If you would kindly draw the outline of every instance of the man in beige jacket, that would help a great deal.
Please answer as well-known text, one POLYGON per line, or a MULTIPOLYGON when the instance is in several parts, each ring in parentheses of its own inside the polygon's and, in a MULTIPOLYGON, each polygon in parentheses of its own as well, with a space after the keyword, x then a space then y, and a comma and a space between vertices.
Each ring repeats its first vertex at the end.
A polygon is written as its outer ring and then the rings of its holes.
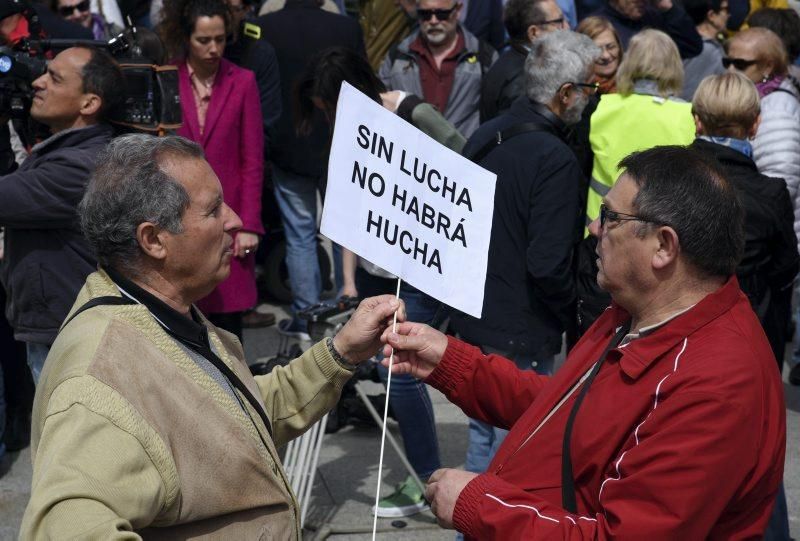
POLYGON ((32 438, 33 472, 32 495, 23 520, 21 539, 300 539, 299 510, 275 450, 301 434, 335 405, 343 385, 351 376, 354 365, 369 358, 379 347, 379 336, 396 310, 403 319, 402 306, 389 295, 365 300, 337 337, 318 343, 287 366, 255 379, 247 369, 241 345, 234 336, 211 325, 193 305, 229 274, 233 235, 242 225, 238 217, 223 201, 220 183, 197 145, 182 138, 129 135, 114 140, 102 154, 80 207, 82 227, 100 262, 100 270, 89 276, 47 359, 35 400, 32 438))

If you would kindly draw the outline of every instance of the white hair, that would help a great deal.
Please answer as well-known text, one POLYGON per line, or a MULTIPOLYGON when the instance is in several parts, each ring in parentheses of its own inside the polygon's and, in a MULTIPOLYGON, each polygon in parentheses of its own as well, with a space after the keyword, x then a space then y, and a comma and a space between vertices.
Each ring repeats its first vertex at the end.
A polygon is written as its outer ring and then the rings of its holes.
POLYGON ((588 36, 567 30, 560 30, 548 33, 533 42, 525 63, 526 96, 533 101, 544 104, 549 103, 564 84, 570 82, 584 82, 601 51, 588 36))

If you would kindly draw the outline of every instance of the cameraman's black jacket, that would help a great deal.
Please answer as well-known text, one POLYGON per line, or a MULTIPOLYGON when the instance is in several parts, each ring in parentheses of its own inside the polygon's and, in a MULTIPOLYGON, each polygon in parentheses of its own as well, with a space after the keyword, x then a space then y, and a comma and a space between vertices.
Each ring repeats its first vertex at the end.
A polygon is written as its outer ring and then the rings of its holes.
POLYGON ((8 297, 6 315, 14 330, 16 340, 50 345, 88 275, 95 270, 96 264, 94 257, 80 230, 76 211, 99 152, 112 139, 112 128, 106 125, 96 125, 90 127, 60 132, 34 147, 31 155, 15 172, 0 177, 0 226, 5 227, 5 246, 1 276, 8 297))
POLYGON ((575 283, 570 265, 577 226, 580 222, 579 187, 581 183, 581 172, 575 156, 566 143, 566 130, 562 121, 543 106, 523 96, 516 100, 508 111, 480 126, 465 146, 463 154, 468 157, 473 155, 500 131, 528 122, 544 125, 545 129, 530 132, 508 139, 480 160, 481 166, 497 175, 492 226, 482 316, 481 320, 457 311, 451 315, 451 326, 468 342, 511 352, 544 357, 553 355, 561 349, 561 335, 570 321, 575 295, 575 283))

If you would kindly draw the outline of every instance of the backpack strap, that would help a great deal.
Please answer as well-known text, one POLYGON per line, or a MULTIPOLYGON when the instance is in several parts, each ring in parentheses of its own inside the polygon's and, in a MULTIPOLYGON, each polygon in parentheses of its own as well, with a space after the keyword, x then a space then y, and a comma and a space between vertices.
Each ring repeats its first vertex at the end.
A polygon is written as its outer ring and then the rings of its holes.
POLYGON ((796 94, 785 88, 776 88, 771 92, 783 92, 788 94, 797 100, 800 101, 800 99, 796 94))
POLYGON ((491 45, 480 38, 477 56, 478 62, 480 63, 482 75, 485 75, 491 67, 494 54, 496 51, 491 45))
POLYGON ((532 122, 527 122, 514 125, 505 130, 496 132, 495 138, 491 139, 487 142, 478 150, 467 157, 477 164, 481 161, 494 149, 499 146, 507 140, 522 134, 538 131, 544 131, 551 132, 552 128, 542 123, 532 122))
POLYGON ((106 305, 131 305, 136 304, 134 301, 126 297, 116 296, 102 296, 91 299, 75 311, 61 326, 59 332, 65 328, 72 320, 85 311, 97 306, 106 305))
MULTIPOLYGON (((204 344, 187 343, 167 328, 163 327, 166 332, 186 347, 191 349, 203 357, 219 370, 232 386, 236 388, 246 399, 260 417, 269 435, 273 438, 273 431, 272 426, 263 406, 239 377, 211 348, 204 344)), ((106 305, 136 305, 135 301, 127 297, 109 296, 101 296, 90 300, 75 311, 61 326, 61 331, 78 315, 94 307, 106 305)), ((270 449, 260 434, 260 432, 256 429, 266 449, 270 449)), ((243 407, 246 414, 250 417, 249 412, 243 407)))
POLYGON ((395 43, 397 44, 392 45, 387 53, 387 57, 388 57, 390 61, 390 65, 393 65, 397 59, 399 55, 399 51, 398 50, 399 44, 395 43))

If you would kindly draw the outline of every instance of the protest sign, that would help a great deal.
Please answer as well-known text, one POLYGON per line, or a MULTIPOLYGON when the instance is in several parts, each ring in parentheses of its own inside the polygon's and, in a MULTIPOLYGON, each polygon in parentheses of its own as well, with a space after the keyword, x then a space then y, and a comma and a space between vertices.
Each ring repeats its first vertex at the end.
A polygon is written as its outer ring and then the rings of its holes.
POLYGON ((416 288, 453 307, 476 317, 481 317, 491 228, 496 176, 442 145, 369 98, 347 83, 343 83, 338 101, 334 134, 329 161, 328 180, 321 227, 323 234, 367 260, 398 276, 416 288))

